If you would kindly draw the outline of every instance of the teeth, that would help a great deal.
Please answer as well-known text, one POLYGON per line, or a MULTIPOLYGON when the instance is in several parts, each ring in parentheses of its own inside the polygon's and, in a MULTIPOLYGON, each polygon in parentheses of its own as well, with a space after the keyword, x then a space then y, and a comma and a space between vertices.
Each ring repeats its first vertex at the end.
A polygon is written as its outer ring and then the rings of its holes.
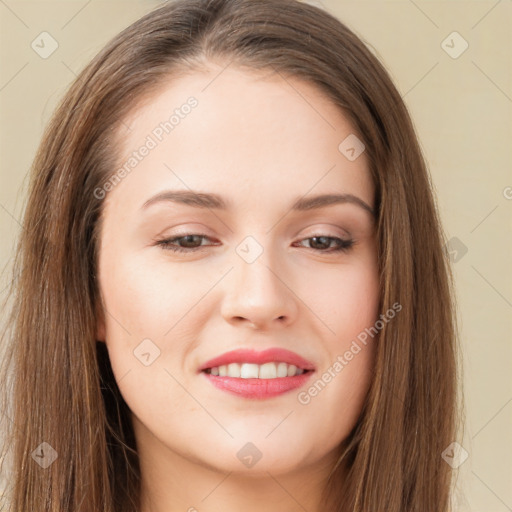
POLYGON ((231 377, 238 377, 238 379, 241 375, 241 369, 239 364, 235 363, 230 363, 232 364, 227 365, 227 375, 231 377))
POLYGON ((259 367, 259 371, 258 378, 265 379, 272 379, 277 377, 276 367, 275 363, 270 362, 264 364, 259 367))
POLYGON ((225 376, 237 378, 249 378, 270 379, 282 377, 290 377, 302 374, 304 370, 295 366, 282 362, 276 363, 271 362, 260 365, 249 363, 232 363, 211 368, 209 371, 211 375, 224 377, 225 376))
POLYGON ((286 377, 288 374, 288 366, 286 363, 282 363, 282 362, 278 364, 277 369, 277 376, 280 377, 286 377))
MULTIPOLYGON (((256 364, 244 364, 240 365, 236 363, 234 365, 239 367, 238 375, 228 373, 228 377, 239 377, 247 379, 248 378, 259 378, 259 366, 256 364)), ((228 365, 228 367, 232 365, 228 365)))

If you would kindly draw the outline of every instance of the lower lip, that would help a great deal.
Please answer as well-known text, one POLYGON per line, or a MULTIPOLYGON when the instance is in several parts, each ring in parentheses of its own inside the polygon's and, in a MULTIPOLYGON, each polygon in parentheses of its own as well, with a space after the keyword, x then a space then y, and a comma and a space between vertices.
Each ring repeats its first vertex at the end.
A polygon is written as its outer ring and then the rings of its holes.
POLYGON ((206 372, 202 372, 205 376, 213 385, 222 390, 240 397, 255 399, 264 399, 280 395, 303 386, 311 376, 314 371, 308 371, 292 377, 286 377, 270 379, 247 378, 249 379, 214 376, 206 372))

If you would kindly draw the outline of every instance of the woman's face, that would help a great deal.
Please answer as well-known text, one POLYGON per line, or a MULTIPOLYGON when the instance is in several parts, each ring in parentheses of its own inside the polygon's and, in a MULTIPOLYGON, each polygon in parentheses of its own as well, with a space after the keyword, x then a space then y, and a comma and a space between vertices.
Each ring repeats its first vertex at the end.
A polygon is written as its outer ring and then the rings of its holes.
POLYGON ((163 468, 168 461, 198 464, 224 472, 285 473, 305 466, 326 468, 334 461, 335 449, 355 425, 368 390, 375 340, 362 344, 356 337, 377 320, 379 286, 373 213, 374 195, 366 156, 354 135, 354 130, 342 113, 314 85, 277 74, 265 77, 230 67, 212 67, 206 72, 193 72, 172 82, 125 120, 121 134, 124 172, 117 172, 119 180, 107 183, 99 261, 99 275, 104 314, 98 325, 98 339, 106 342, 115 378, 132 414, 139 454, 163 468), (314 196, 331 194, 348 195, 349 201, 309 203, 314 196), (224 361, 208 362, 240 348, 251 352, 224 361), (261 352, 271 349, 290 351, 268 354, 268 359, 257 359, 261 352))

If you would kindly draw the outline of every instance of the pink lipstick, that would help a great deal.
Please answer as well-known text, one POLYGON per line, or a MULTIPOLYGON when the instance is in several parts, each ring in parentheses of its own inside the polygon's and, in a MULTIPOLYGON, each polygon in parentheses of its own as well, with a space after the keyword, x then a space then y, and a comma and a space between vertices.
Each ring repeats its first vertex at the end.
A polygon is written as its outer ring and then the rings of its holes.
POLYGON ((200 366, 199 371, 232 363, 251 363, 260 365, 269 362, 284 362, 291 365, 294 365, 305 370, 314 370, 315 368, 311 362, 303 358, 297 354, 285 349, 273 348, 262 351, 258 351, 245 349, 240 349, 228 352, 210 360, 200 366))
POLYGON ((315 369, 312 363, 295 353, 285 349, 274 348, 263 351, 258 351, 241 349, 229 352, 208 361, 200 366, 199 370, 215 387, 230 393, 244 398, 263 399, 280 395, 303 386, 310 378, 315 369))

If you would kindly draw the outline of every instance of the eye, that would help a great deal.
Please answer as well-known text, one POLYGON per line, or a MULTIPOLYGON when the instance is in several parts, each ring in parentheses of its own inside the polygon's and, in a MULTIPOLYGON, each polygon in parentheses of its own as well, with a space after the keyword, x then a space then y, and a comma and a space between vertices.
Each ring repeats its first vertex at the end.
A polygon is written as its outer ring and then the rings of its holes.
POLYGON ((200 239, 210 238, 205 235, 199 234, 186 234, 174 238, 157 241, 157 245, 162 246, 162 248, 166 250, 170 250, 174 252, 190 252, 197 251, 201 247, 201 243, 197 244, 198 239, 201 241, 200 239), (184 241, 185 247, 182 247, 174 244, 178 241, 184 241))
POLYGON ((305 238, 300 242, 308 240, 310 248, 318 252, 328 252, 328 253, 344 251, 346 252, 350 250, 354 243, 354 239, 343 239, 338 237, 334 237, 326 235, 314 235, 316 236, 305 238), (324 250, 331 246, 332 242, 335 242, 335 247, 330 247, 330 251, 324 250))
MULTIPOLYGON (((168 250, 179 253, 189 253, 202 250, 201 248, 206 246, 201 244, 201 239, 210 239, 207 235, 197 234, 190 233, 169 239, 157 240, 155 244, 161 246, 164 250, 168 250), (177 243, 185 245, 176 245, 177 243)), ((305 247, 317 252, 326 253, 340 252, 342 251, 347 252, 354 246, 354 240, 324 235, 314 235, 316 236, 306 238, 297 243, 308 241, 310 247, 305 247), (334 241, 334 247, 331 246, 334 241)))

